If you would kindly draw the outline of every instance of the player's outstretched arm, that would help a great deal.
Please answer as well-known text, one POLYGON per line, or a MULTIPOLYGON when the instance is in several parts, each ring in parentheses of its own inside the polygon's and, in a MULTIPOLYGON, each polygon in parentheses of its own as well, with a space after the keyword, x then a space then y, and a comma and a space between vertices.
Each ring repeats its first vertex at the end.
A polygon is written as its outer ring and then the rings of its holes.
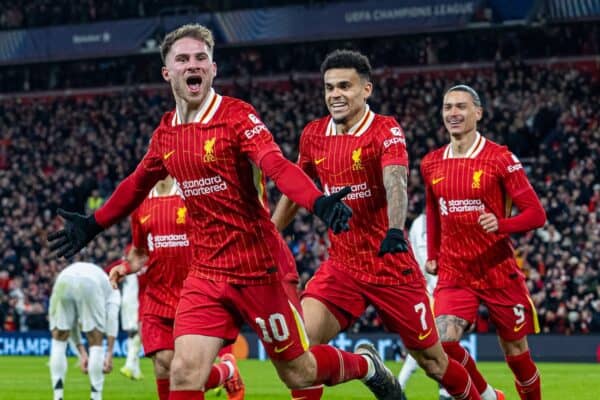
POLYGON ((331 195, 325 195, 317 189, 314 183, 298 166, 284 158, 280 151, 272 151, 262 157, 260 164, 261 169, 266 173, 266 175, 272 178, 279 190, 291 200, 299 205, 308 209, 320 218, 335 234, 349 230, 349 220, 352 215, 352 210, 340 200, 352 191, 347 187, 338 192, 331 195))
POLYGON ((65 221, 65 226, 62 230, 48 234, 49 248, 58 257, 70 258, 88 244, 96 235, 125 217, 135 210, 141 203, 157 181, 165 177, 167 172, 164 168, 154 169, 146 169, 143 159, 138 166, 135 171, 119 184, 115 191, 105 204, 92 215, 83 215, 65 211, 59 208, 58 213, 65 221))
POLYGON ((104 229, 97 223, 94 215, 83 215, 58 209, 58 214, 65 220, 65 225, 63 229, 48 235, 49 248, 58 257, 70 258, 89 243, 95 236, 104 229))
POLYGON ((407 172, 406 167, 399 165, 389 165, 384 167, 383 172, 383 180, 386 192, 388 223, 388 230, 381 244, 378 254, 379 258, 388 253, 408 252, 408 244, 404 236, 403 230, 406 218, 408 200, 407 191, 407 172))

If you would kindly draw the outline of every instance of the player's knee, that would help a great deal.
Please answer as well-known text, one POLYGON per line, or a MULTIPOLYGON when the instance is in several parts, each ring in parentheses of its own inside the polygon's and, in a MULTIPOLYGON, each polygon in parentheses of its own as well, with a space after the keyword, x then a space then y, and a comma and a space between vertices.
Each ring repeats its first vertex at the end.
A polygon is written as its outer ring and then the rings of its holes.
POLYGON ((447 359, 443 359, 427 359, 423 360, 420 364, 426 374, 433 379, 439 381, 443 376, 447 368, 448 364, 447 359))
POLYGON ((66 330, 62 331, 64 330, 53 329, 51 333, 52 338, 56 340, 63 341, 67 341, 69 337, 70 331, 66 330))
POLYGON ((275 362, 275 364, 279 377, 286 386, 291 389, 295 389, 310 386, 314 383, 314 378, 316 375, 316 365, 310 362, 311 361, 306 352, 305 354, 291 361, 283 362, 275 362))
POLYGON ((413 354, 417 362, 427 375, 435 380, 440 381, 448 366, 448 358, 440 346, 435 346, 429 349, 413 354))
POLYGON ((86 333, 86 337, 90 346, 101 346, 103 341, 103 333, 97 329, 94 329, 86 333))
POLYGON ((170 374, 170 368, 171 364, 170 360, 168 360, 161 358, 155 358, 154 361, 154 368, 155 374, 157 378, 168 378, 170 374))
POLYGON ((185 386, 187 384, 192 380, 191 374, 193 373, 194 369, 194 364, 185 359, 181 357, 175 357, 172 361, 170 365, 170 379, 172 386, 177 387, 185 386))

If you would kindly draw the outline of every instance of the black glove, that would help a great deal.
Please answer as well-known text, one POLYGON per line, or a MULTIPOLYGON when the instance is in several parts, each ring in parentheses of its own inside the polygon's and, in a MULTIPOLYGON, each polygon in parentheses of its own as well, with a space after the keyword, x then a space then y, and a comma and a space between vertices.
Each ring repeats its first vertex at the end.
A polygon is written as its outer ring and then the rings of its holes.
POLYGON ((348 222, 353 213, 351 209, 340 200, 352 191, 350 187, 346 187, 341 190, 331 195, 323 195, 316 199, 313 206, 313 213, 319 217, 335 234, 349 230, 349 226, 348 222))
POLYGON ((62 209, 58 209, 57 213, 65 219, 65 225, 63 229, 57 232, 52 233, 48 235, 49 248, 58 257, 70 258, 78 252, 84 247, 99 233, 104 230, 96 221, 94 215, 88 216, 66 211, 62 209))
POLYGON ((391 254, 401 252, 408 252, 408 244, 404 236, 403 230, 392 228, 387 230, 386 236, 383 240, 381 244, 380 249, 378 253, 378 257, 381 257, 387 253, 391 254))

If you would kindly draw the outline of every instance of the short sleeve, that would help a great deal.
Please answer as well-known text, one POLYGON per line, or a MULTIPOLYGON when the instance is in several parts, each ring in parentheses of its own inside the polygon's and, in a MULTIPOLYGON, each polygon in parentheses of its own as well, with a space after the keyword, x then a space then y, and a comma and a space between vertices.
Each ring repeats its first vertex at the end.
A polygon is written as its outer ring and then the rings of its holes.
POLYGON ((402 128, 394 118, 385 118, 380 127, 378 137, 381 153, 381 164, 382 168, 389 165, 400 165, 408 167, 408 154, 406 148, 406 140, 404 132, 402 128))
POLYGON ((147 248, 147 242, 146 244, 145 236, 142 225, 140 221, 141 216, 139 212, 139 207, 131 216, 131 224, 132 242, 134 247, 139 249, 143 248, 143 249, 147 248))
POLYGON ((259 165, 262 158, 268 153, 281 151, 279 147, 275 142, 271 133, 266 126, 260 119, 255 109, 250 105, 246 103, 242 103, 233 114, 234 116, 233 128, 238 138, 240 147, 242 153, 247 155, 254 164, 259 165))

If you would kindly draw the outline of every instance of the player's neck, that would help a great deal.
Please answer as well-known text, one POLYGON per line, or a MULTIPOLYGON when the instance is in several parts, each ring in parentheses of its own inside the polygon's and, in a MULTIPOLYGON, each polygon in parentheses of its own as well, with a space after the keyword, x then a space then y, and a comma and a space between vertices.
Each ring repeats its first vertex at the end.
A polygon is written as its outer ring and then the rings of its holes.
POLYGON ((474 143, 477 137, 477 132, 474 128, 474 130, 466 133, 460 136, 451 136, 452 154, 454 158, 460 158, 465 156, 474 143))
POLYGON ((202 110, 205 103, 209 98, 210 90, 201 101, 196 103, 191 103, 184 100, 180 98, 176 97, 176 109, 180 123, 184 124, 191 123, 195 121, 198 114, 202 110))
POLYGON ((354 115, 352 118, 345 121, 341 123, 336 123, 336 132, 341 133, 348 133, 352 127, 354 127, 364 116, 368 109, 367 105, 365 104, 362 110, 354 115))

